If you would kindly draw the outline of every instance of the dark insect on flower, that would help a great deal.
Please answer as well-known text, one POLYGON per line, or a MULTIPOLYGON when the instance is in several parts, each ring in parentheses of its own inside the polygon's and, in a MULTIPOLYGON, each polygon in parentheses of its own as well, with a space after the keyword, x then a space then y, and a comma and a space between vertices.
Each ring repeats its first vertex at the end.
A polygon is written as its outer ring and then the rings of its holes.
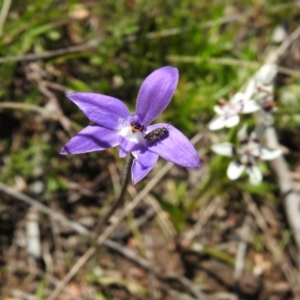
POLYGON ((144 138, 147 142, 154 143, 160 141, 164 139, 169 136, 169 130, 165 127, 161 127, 163 128, 158 128, 150 132, 144 136, 144 138))

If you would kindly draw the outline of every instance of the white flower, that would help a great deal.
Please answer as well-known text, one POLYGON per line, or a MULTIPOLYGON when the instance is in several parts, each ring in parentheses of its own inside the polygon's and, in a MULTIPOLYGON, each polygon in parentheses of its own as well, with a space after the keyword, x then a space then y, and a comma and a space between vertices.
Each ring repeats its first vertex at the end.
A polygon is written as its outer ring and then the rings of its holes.
POLYGON ((247 127, 243 126, 241 130, 238 133, 238 137, 240 145, 240 148, 236 148, 233 144, 229 143, 216 144, 212 146, 212 150, 216 153, 221 155, 230 157, 234 156, 235 158, 229 165, 227 169, 227 175, 229 179, 234 180, 240 177, 243 172, 246 171, 250 178, 250 182, 253 184, 259 184, 262 180, 262 175, 257 165, 260 160, 272 160, 280 156, 282 153, 280 149, 272 149, 266 148, 261 146, 259 141, 262 136, 264 127, 257 127, 255 131, 248 138, 247 131, 247 127))
POLYGON ((254 112, 260 109, 260 107, 255 100, 250 99, 255 91, 255 81, 251 80, 246 89, 245 93, 239 92, 232 97, 228 103, 223 99, 219 99, 219 105, 214 106, 214 111, 216 112, 217 116, 210 122, 208 126, 210 130, 217 130, 225 127, 230 128, 235 126, 239 123, 240 119, 239 114, 241 113, 245 114, 254 112))

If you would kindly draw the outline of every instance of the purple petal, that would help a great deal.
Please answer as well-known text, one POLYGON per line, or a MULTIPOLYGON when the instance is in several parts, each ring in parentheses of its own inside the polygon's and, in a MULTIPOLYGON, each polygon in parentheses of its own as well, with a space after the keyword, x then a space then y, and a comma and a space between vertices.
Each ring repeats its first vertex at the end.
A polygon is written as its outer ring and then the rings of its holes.
POLYGON ((143 124, 147 125, 153 121, 156 117, 162 113, 169 103, 174 93, 178 83, 179 76, 178 69, 168 66, 158 69, 153 72, 146 78, 142 84, 138 94, 136 108, 136 112, 141 115, 143 124))
POLYGON ((119 122, 119 118, 125 119, 131 114, 125 104, 119 100, 115 98, 100 94, 94 93, 87 93, 81 92, 79 93, 73 93, 66 96, 75 103, 83 112, 90 120, 96 123, 101 126, 105 127, 109 129, 117 129, 119 122))
POLYGON ((119 142, 119 155, 120 157, 124 157, 130 152, 137 146, 137 144, 130 141, 121 136, 120 135, 119 142))
POLYGON ((67 143, 62 149, 60 153, 64 155, 85 153, 89 152, 98 151, 113 147, 119 145, 119 137, 116 131, 101 127, 95 124, 86 127, 82 130, 67 143))
POLYGON ((168 129, 169 135, 165 138, 151 145, 147 144, 148 149, 164 158, 166 160, 181 166, 194 169, 200 168, 200 160, 198 154, 196 150, 189 140, 176 128, 169 124, 162 124, 157 124, 148 126, 147 132, 153 131, 155 129, 164 127, 168 129))
POLYGON ((135 184, 145 177, 151 170, 153 168, 157 161, 158 157, 158 155, 149 151, 148 150, 148 149, 142 146, 140 146, 140 150, 133 151, 132 153, 135 158, 133 162, 132 169, 132 180, 133 184, 135 184))

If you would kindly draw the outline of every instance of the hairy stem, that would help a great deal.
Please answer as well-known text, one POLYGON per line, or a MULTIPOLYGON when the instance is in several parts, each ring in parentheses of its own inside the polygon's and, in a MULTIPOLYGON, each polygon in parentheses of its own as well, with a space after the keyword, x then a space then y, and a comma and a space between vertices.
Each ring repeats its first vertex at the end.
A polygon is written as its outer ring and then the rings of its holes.
POLYGON ((117 209, 123 202, 127 187, 129 183, 130 179, 131 169, 134 157, 130 152, 130 155, 127 160, 123 175, 123 178, 121 190, 119 195, 115 200, 106 214, 98 223, 96 227, 95 234, 96 238, 99 234, 101 234, 104 228, 104 227, 110 218, 115 212, 117 209))

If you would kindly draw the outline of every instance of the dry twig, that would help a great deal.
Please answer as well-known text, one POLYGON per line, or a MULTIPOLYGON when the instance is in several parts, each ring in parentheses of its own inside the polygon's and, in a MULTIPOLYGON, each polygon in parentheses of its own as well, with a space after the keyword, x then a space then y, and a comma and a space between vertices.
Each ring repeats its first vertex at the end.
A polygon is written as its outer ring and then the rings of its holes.
POLYGON ((239 281, 242 276, 244 270, 246 253, 247 251, 247 246, 249 237, 251 230, 252 217, 248 214, 245 218, 241 233, 241 241, 239 242, 236 257, 235 269, 234 273, 234 277, 237 283, 239 281))
POLYGON ((12 62, 23 61, 30 61, 34 60, 43 59, 59 56, 71 53, 86 51, 92 48, 94 48, 99 44, 100 40, 101 39, 93 39, 83 44, 67 47, 51 51, 47 51, 42 53, 37 54, 33 53, 24 55, 11 56, 1 57, 0 59, 0 63, 12 62))
POLYGON ((2 30, 6 19, 11 5, 11 0, 4 0, 2 4, 3 4, 1 9, 0 16, 0 38, 2 34, 2 30))
POLYGON ((201 217, 189 232, 185 234, 185 237, 183 238, 182 245, 187 248, 191 243, 196 236, 200 234, 202 227, 206 224, 210 217, 211 217, 218 207, 220 203, 220 199, 216 198, 218 199, 216 199, 208 204, 204 211, 201 215, 201 217))
POLYGON ((62 215, 51 209, 41 203, 30 197, 22 193, 18 192, 11 188, 0 182, 0 191, 2 191, 14 198, 15 198, 24 202, 31 206, 35 207, 39 210, 50 216, 52 218, 71 228, 80 234, 88 236, 89 235, 89 231, 83 226, 76 222, 72 221, 68 219, 62 215))

